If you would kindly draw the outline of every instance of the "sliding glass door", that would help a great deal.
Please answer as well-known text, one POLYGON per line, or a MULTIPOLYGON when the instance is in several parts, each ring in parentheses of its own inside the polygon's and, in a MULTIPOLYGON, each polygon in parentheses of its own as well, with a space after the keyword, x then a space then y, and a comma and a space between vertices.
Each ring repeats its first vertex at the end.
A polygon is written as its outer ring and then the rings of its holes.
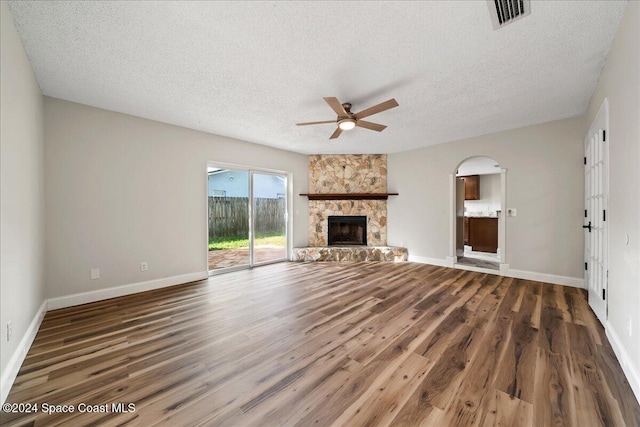
POLYGON ((221 168, 209 167, 208 172, 209 240, 208 255, 209 271, 250 265, 250 249, 249 208, 250 176, 249 171, 233 170, 221 168))
POLYGON ((286 188, 287 180, 286 175, 258 172, 252 172, 253 204, 253 260, 254 264, 286 259, 287 254, 286 215, 286 188))
POLYGON ((222 165, 208 164, 208 266, 210 273, 248 267, 255 265, 283 260, 287 259, 287 193, 288 179, 287 174, 255 170, 224 167, 222 165))

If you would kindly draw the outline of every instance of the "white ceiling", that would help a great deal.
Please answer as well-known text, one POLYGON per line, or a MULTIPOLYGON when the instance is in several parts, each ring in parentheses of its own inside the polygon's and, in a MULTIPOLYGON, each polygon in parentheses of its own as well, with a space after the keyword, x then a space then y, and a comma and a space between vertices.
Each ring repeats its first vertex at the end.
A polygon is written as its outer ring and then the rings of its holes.
POLYGON ((531 15, 494 32, 485 1, 365 2, 319 2, 271 1, 267 2, 107 1, 11 1, 9 6, 44 95, 302 153, 390 153, 584 114, 627 4, 620 1, 531 1, 531 15), (335 115, 321 97, 336 96, 343 102, 351 102, 355 112, 393 97, 401 106, 366 119, 389 126, 382 133, 356 128, 329 142, 334 124, 297 127, 296 122, 335 119, 335 115))

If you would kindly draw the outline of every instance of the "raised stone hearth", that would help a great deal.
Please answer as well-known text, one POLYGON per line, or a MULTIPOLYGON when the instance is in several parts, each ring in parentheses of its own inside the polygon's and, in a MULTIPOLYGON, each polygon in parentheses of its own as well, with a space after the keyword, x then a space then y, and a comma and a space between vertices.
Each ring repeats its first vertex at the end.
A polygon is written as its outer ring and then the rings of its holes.
POLYGON ((329 247, 315 247, 293 248, 292 261, 301 261, 305 262, 322 261, 343 261, 350 262, 373 261, 407 261, 408 257, 408 248, 383 246, 333 246, 329 247))

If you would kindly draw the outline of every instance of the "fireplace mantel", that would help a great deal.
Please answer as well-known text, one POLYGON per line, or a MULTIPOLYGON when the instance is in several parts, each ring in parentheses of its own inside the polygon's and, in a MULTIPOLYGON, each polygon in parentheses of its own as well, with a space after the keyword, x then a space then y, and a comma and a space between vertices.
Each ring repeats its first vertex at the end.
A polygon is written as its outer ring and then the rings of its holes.
POLYGON ((300 196, 306 196, 310 200, 387 200, 389 196, 394 196, 399 194, 397 193, 333 193, 315 194, 301 193, 300 196))

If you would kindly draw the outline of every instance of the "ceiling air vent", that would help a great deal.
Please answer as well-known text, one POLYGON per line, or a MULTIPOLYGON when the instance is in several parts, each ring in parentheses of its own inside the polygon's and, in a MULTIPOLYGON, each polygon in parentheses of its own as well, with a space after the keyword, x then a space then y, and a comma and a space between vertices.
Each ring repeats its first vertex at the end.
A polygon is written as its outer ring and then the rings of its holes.
POLYGON ((487 0, 491 18, 494 29, 498 29, 504 26, 530 14, 530 0, 487 0))

